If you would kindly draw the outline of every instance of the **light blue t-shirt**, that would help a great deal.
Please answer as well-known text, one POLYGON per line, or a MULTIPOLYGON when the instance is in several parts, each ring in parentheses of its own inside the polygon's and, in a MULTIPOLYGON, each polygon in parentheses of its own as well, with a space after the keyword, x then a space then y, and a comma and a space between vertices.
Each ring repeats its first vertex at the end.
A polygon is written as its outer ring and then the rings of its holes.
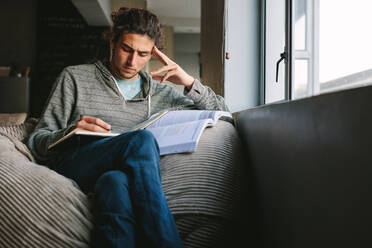
POLYGON ((141 77, 138 77, 138 79, 131 81, 126 81, 115 77, 115 78, 122 93, 125 99, 133 99, 141 90, 142 85, 142 81, 141 77))

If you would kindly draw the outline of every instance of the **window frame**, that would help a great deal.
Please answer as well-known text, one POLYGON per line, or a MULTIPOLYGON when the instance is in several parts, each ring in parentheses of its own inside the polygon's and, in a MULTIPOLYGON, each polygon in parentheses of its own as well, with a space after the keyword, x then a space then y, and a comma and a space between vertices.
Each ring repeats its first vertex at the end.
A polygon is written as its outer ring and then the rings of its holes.
MULTIPOLYGON (((279 66, 285 66, 285 81, 284 79, 285 94, 284 99, 276 102, 266 102, 266 98, 265 94, 269 85, 266 81, 266 77, 267 69, 265 68, 266 64, 266 47, 267 43, 266 36, 267 23, 266 8, 266 0, 263 0, 261 6, 262 12, 261 37, 263 45, 261 51, 262 56, 261 71, 261 87, 260 104, 267 104, 293 100, 305 97, 309 97, 330 92, 347 89, 355 87, 365 86, 368 84, 356 83, 353 85, 343 85, 322 89, 319 74, 320 70, 319 65, 320 55, 319 51, 320 41, 320 0, 306 0, 306 36, 305 38, 306 44, 305 50, 295 50, 294 44, 295 18, 295 12, 294 14, 296 0, 285 0, 285 52, 286 56, 284 65, 282 64, 279 66), (295 79, 295 61, 298 59, 303 59, 308 61, 307 80, 307 86, 306 95, 297 97, 294 95, 295 79)), ((276 55, 279 59, 280 54, 276 55)))
MULTIPOLYGON (((279 64, 279 80, 277 85, 275 82, 275 64, 281 57, 281 53, 287 53, 288 47, 285 46, 287 38, 286 32, 287 26, 286 9, 288 0, 283 0, 279 4, 279 0, 262 0, 261 3, 261 54, 261 85, 260 104, 262 105, 286 101, 288 98, 288 88, 287 79, 289 74, 287 72, 287 58, 279 64), (267 33, 273 29, 268 28, 268 17, 271 17, 266 13, 274 8, 272 7, 278 8, 282 11, 283 19, 282 25, 274 21, 275 25, 279 25, 276 30, 280 30, 279 32, 267 33), (279 50, 276 42, 266 38, 270 34, 276 41, 280 39, 281 44, 279 50), (278 33, 280 37, 277 37, 278 33), (273 2, 268 3, 269 1, 273 2)), ((274 16, 275 19, 278 16, 274 16)))
MULTIPOLYGON (((305 31, 305 50, 296 50, 294 46, 292 52, 292 57, 293 61, 300 60, 308 60, 307 77, 307 93, 305 97, 316 95, 320 94, 319 71, 319 0, 306 0, 306 10, 305 14, 306 18, 305 31)), ((293 63, 292 68, 292 75, 293 81, 287 82, 292 85, 296 84, 294 75, 295 71, 295 63, 293 63)), ((291 99, 299 99, 294 96, 294 91, 291 91, 291 99)), ((293 31, 295 29, 294 22, 289 28, 293 31)), ((295 8, 295 0, 289 0, 293 3, 293 8, 295 8)), ((294 12, 291 16, 291 20, 295 20, 294 12)), ((294 41, 295 33, 292 38, 294 41)))

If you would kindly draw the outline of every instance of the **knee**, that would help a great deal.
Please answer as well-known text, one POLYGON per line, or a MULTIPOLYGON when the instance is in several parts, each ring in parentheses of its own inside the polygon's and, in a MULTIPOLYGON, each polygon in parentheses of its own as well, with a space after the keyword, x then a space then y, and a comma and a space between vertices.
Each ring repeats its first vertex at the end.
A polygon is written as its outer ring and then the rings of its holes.
POLYGON ((150 131, 144 130, 139 130, 131 132, 131 143, 136 145, 137 148, 141 148, 154 150, 158 150, 158 144, 154 136, 150 131))
POLYGON ((136 130, 138 131, 133 131, 131 134, 132 138, 144 143, 152 143, 156 142, 156 140, 154 136, 150 131, 146 130, 136 130))
POLYGON ((117 170, 112 170, 114 171, 110 171, 106 172, 100 176, 96 182, 95 187, 95 192, 98 193, 104 193, 107 191, 112 191, 116 189, 124 186, 127 187, 128 185, 128 179, 124 172, 117 170))

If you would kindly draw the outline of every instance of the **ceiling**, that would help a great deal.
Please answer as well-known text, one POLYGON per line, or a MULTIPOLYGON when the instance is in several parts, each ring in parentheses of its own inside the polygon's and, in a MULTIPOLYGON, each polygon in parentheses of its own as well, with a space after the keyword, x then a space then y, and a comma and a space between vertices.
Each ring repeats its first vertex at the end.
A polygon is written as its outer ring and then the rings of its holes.
POLYGON ((89 24, 95 26, 111 26, 111 20, 110 16, 112 8, 116 8, 118 6, 130 6, 143 7, 147 6, 147 9, 156 14, 159 18, 161 23, 170 26, 174 26, 174 33, 200 33, 201 0, 71 0, 73 3, 79 10, 89 24))
POLYGON ((147 0, 147 8, 152 11, 156 12, 157 15, 164 16, 172 17, 187 18, 200 18, 200 0, 147 0))
POLYGON ((157 14, 160 20, 164 24, 169 25, 174 27, 174 32, 179 33, 200 33, 200 19, 201 5, 200 0, 147 0, 147 9, 157 14))

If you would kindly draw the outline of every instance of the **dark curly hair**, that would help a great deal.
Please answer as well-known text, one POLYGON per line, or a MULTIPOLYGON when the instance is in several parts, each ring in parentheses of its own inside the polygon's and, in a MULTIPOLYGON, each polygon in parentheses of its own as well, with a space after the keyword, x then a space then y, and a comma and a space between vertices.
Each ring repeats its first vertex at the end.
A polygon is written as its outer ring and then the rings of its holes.
POLYGON ((148 35, 154 42, 157 47, 160 41, 161 35, 161 26, 157 16, 149 11, 144 9, 134 8, 130 8, 122 7, 117 11, 113 11, 111 15, 113 23, 113 25, 110 30, 105 33, 105 38, 109 40, 113 39, 114 43, 116 43, 122 35, 124 33, 132 33, 137 34, 148 35))

